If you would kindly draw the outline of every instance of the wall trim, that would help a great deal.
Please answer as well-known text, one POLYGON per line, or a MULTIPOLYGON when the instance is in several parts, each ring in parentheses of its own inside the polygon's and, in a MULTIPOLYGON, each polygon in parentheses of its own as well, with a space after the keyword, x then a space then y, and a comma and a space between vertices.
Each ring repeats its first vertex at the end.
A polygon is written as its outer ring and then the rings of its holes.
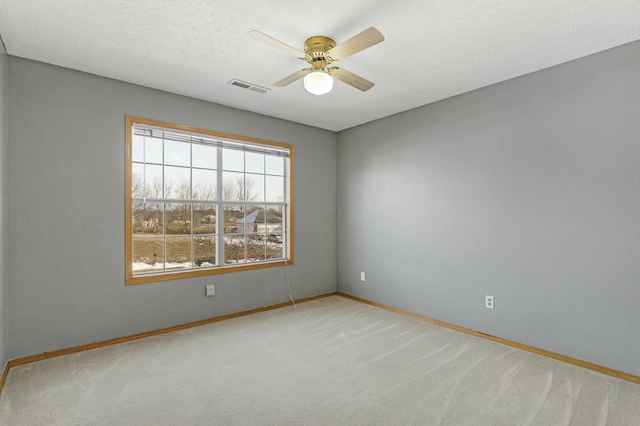
POLYGON ((2 374, 0 377, 0 392, 1 392, 7 375, 9 370, 9 366, 8 362, 6 363, 5 364, 2 373, 2 374))
MULTIPOLYGON (((567 356, 478 331, 407 311, 340 292, 334 292, 300 299, 295 301, 296 304, 320 299, 332 296, 339 296, 386 310, 392 312, 411 317, 447 328, 523 350, 584 368, 634 383, 640 384, 640 376, 638 376, 567 356)), ((62 356, 140 339, 230 319, 293 305, 291 301, 205 319, 135 334, 96 342, 25 357, 9 360, 5 363, 0 380, 0 393, 10 368, 31 363, 62 356)))
POLYGON ((523 350, 584 368, 637 384, 640 384, 640 376, 635 375, 616 370, 596 364, 553 352, 507 339, 492 335, 425 316, 407 311, 382 304, 340 292, 337 292, 337 295, 356 301, 393 312, 428 322, 464 333, 489 340, 523 350))
MULTIPOLYGON (((5 368, 5 376, 6 372, 9 368, 71 354, 131 341, 158 335, 208 324, 225 320, 280 308, 293 305, 293 301, 289 301, 281 303, 219 316, 196 321, 130 335, 67 348, 9 360, 5 368)), ((294 301, 297 304, 324 298, 337 295, 335 292, 304 298, 294 301)))

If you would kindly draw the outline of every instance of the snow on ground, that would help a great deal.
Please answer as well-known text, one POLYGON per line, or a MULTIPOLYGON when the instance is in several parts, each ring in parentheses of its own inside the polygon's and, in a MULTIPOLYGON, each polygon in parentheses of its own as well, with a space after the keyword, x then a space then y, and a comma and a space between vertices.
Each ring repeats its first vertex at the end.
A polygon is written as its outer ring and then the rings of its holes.
MULTIPOLYGON (((147 263, 139 262, 133 262, 133 271, 136 272, 144 271, 161 270, 165 270, 165 264, 160 262, 156 263, 152 265, 147 263)), ((193 267, 191 262, 184 262, 180 263, 166 263, 166 270, 173 269, 180 269, 191 268, 193 267)), ((213 266, 207 263, 203 263, 203 266, 213 266)))
MULTIPOLYGON (((142 262, 133 262, 133 272, 145 272, 160 271, 167 270, 165 271, 188 269, 197 269, 201 267, 211 267, 217 265, 207 262, 203 262, 200 266, 194 265, 190 262, 172 263, 171 262, 164 264, 160 262, 154 264, 150 264, 142 262)), ((250 259, 247 261, 242 260, 237 262, 232 260, 228 262, 228 264, 243 263, 261 261, 265 259, 250 259)), ((271 260, 277 260, 275 259, 268 259, 271 260)))

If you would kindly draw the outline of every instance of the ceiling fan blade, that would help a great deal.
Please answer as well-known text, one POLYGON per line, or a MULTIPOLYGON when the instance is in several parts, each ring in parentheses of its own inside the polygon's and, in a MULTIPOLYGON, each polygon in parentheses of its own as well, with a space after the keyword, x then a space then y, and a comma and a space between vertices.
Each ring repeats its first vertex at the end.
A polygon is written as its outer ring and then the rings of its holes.
POLYGON ((275 83, 274 82, 274 86, 279 87, 284 87, 292 83, 306 75, 308 73, 312 71, 312 68, 306 68, 308 69, 304 69, 297 71, 275 83))
POLYGON ((305 59, 305 53, 280 41, 273 38, 261 32, 256 30, 248 31, 248 35, 253 38, 264 43, 281 50, 289 54, 298 58, 305 59))
POLYGON ((333 67, 329 69, 331 75, 337 79, 362 91, 366 91, 372 88, 376 84, 342 68, 337 67, 333 67))
POLYGON ((334 60, 341 60, 363 50, 381 42, 384 41, 384 36, 374 27, 369 27, 369 28, 359 33, 342 43, 329 50, 326 54, 334 60))

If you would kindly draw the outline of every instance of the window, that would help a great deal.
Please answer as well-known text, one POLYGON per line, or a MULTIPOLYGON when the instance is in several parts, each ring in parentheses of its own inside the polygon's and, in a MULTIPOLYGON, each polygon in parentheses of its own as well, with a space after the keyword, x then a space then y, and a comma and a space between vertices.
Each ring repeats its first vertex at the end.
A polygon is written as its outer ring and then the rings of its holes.
POLYGON ((283 265, 293 262, 293 146, 286 144, 127 116, 126 121, 127 167, 126 228, 126 283, 130 284, 283 265))

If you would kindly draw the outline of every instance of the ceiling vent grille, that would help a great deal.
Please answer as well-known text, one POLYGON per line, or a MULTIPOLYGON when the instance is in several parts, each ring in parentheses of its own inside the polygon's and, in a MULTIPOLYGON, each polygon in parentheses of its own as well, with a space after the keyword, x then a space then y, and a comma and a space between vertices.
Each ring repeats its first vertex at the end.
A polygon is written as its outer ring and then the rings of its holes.
POLYGON ((250 83, 236 79, 233 79, 228 82, 228 84, 245 89, 259 93, 263 94, 267 94, 270 89, 250 83))

